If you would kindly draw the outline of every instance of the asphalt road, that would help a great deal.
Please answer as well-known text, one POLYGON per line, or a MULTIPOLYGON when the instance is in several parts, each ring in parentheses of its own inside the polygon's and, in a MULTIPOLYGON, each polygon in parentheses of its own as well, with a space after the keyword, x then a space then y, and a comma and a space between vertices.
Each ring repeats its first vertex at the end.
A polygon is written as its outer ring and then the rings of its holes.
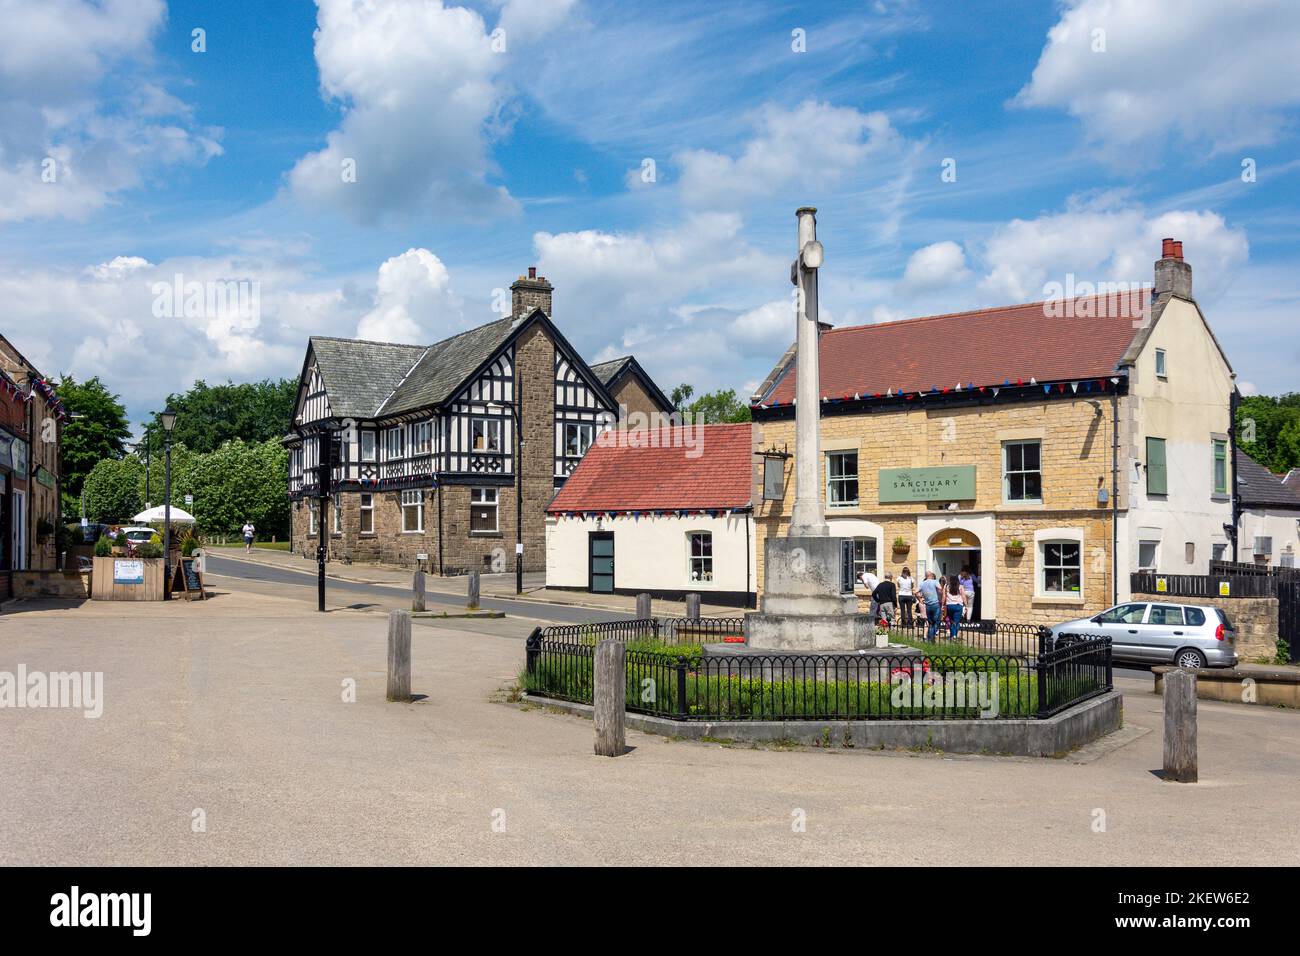
MULTIPOLYGON (((208 574, 264 583, 280 589, 294 589, 286 595, 316 602, 316 575, 223 557, 209 550, 206 557, 208 574)), ((480 601, 482 609, 502 612, 511 616, 561 624, 576 624, 630 619, 633 615, 621 612, 569 606, 537 601, 485 597, 480 601)), ((409 607, 410 590, 403 586, 350 582, 326 576, 326 606, 354 599, 395 608, 409 607)), ((427 579, 426 594, 429 602, 464 607, 464 590, 439 589, 439 579, 431 576, 427 579)))

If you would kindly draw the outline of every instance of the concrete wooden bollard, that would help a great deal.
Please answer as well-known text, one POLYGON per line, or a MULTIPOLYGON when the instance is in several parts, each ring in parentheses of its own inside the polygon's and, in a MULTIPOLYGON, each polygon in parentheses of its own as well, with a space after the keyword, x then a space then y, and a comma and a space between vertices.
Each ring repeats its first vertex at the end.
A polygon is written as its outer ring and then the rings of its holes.
POLYGON ((468 575, 467 609, 476 610, 480 607, 480 572, 476 570, 471 570, 468 575))
POLYGON ((416 570, 413 577, 413 588, 412 611, 423 612, 427 610, 426 606, 425 573, 421 570, 416 570))
POLYGON ((411 619, 410 612, 403 610, 392 610, 389 615, 388 642, 387 701, 409 702, 411 698, 411 619))
POLYGON ((1195 673, 1177 666, 1163 676, 1164 715, 1164 736, 1163 779, 1171 782, 1194 783, 1198 781, 1197 733, 1197 678, 1195 673))
POLYGON ((636 609, 635 616, 637 620, 649 620, 652 616, 652 601, 650 593, 640 593, 636 595, 636 609))
POLYGON ((593 696, 593 719, 595 730, 594 753, 600 756, 617 757, 625 752, 625 717, 626 671, 625 650, 621 641, 606 639, 597 643, 594 655, 593 696))
POLYGON ((697 593, 687 593, 685 596, 685 617, 690 620, 696 620, 700 618, 700 612, 701 596, 697 593))

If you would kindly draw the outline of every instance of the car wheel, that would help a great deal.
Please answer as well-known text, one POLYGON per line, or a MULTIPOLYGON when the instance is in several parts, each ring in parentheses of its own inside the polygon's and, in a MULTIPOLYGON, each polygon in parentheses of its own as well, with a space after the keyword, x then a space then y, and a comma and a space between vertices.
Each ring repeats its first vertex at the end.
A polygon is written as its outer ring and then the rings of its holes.
POLYGON ((1176 666, 1192 669, 1206 667, 1207 661, 1203 653, 1194 648, 1185 648, 1178 651, 1175 657, 1176 666))

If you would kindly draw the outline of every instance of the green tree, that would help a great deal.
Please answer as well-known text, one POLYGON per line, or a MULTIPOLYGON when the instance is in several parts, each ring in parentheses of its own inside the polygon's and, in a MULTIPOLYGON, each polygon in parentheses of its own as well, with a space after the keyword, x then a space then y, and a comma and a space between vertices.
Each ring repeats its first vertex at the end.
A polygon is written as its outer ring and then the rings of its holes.
POLYGON ((194 496, 193 512, 200 535, 230 534, 236 532, 246 520, 251 520, 261 533, 287 537, 290 521, 289 503, 286 495, 288 459, 285 449, 274 441, 250 443, 236 439, 225 443, 213 452, 194 455, 179 480, 174 470, 174 502, 177 486, 184 488, 194 496))
POLYGON ((141 486, 143 482, 143 463, 133 455, 123 458, 102 458, 90 471, 83 482, 87 517, 92 520, 113 523, 127 522, 143 509, 141 486))
MULTIPOLYGON (((193 452, 206 453, 214 451, 227 441, 238 439, 248 442, 261 442, 280 439, 288 429, 297 395, 297 379, 271 380, 236 384, 230 382, 211 386, 199 379, 185 394, 170 394, 166 402, 178 414, 171 440, 176 444, 183 444, 193 452)), ((162 435, 159 416, 155 412, 151 444, 154 449, 161 447, 162 435)))
POLYGON ((1243 398, 1238 408, 1237 423, 1237 437, 1241 449, 1261 464, 1277 473, 1284 473, 1291 468, 1300 467, 1300 393, 1288 393, 1279 397, 1263 396, 1250 396, 1243 398))
POLYGON ((686 410, 694 416, 693 421, 709 424, 726 423, 738 423, 751 421, 751 412, 748 404, 740 401, 737 397, 734 389, 727 389, 704 394, 691 403, 686 410))
POLYGON ((79 498, 85 478, 102 459, 111 458, 120 459, 126 452, 126 442, 130 435, 125 409, 118 396, 107 389, 97 376, 80 383, 65 373, 55 389, 72 416, 65 424, 61 436, 62 478, 65 514, 76 517, 80 514, 79 498))
POLYGON ((683 383, 674 387, 670 395, 670 399, 675 409, 679 412, 685 412, 687 409, 687 404, 694 393, 694 387, 688 384, 683 383))

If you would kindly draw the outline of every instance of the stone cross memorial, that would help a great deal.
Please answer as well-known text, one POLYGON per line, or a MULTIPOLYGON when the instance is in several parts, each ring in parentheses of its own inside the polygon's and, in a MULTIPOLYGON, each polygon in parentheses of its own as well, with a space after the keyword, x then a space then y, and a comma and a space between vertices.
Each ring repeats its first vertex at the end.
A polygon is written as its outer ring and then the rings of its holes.
POLYGON ((768 537, 765 542, 764 585, 759 611, 746 617, 747 646, 754 649, 831 652, 875 648, 874 616, 860 613, 853 589, 852 540, 832 537, 825 518, 820 491, 818 270, 823 261, 823 249, 816 237, 816 209, 805 207, 798 210, 798 250, 790 275, 798 290, 796 326, 796 379, 795 500, 786 537, 768 537))

